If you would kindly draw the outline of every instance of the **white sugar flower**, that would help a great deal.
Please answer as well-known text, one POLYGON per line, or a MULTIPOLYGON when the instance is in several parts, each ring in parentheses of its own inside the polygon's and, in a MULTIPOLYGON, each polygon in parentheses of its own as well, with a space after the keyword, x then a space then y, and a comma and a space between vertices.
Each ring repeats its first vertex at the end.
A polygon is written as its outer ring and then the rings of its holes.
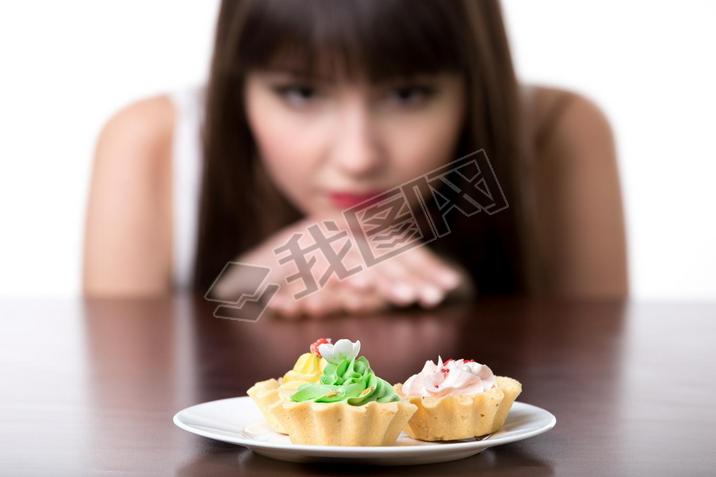
POLYGON ((339 362, 343 359, 351 360, 357 357, 360 350, 360 342, 358 339, 355 343, 347 339, 340 339, 334 344, 328 343, 324 343, 318 346, 318 350, 321 355, 326 361, 337 364, 339 362))

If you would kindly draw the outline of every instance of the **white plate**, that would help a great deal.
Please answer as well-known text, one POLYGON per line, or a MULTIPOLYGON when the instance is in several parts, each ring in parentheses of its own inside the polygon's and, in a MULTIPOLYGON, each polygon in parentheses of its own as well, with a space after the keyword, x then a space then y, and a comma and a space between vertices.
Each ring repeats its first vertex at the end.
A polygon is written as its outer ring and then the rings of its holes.
POLYGON ((542 408, 519 402, 515 402, 502 429, 497 433, 481 438, 447 442, 426 442, 414 440, 402 432, 394 446, 349 447, 341 446, 293 445, 287 436, 272 431, 264 421, 258 409, 249 397, 238 397, 203 403, 186 408, 175 415, 173 421, 177 426, 189 432, 202 436, 247 447, 258 454, 285 461, 300 462, 325 461, 391 465, 422 464, 451 461, 474 455, 490 447, 526 439, 548 431, 556 425, 556 417, 542 408))

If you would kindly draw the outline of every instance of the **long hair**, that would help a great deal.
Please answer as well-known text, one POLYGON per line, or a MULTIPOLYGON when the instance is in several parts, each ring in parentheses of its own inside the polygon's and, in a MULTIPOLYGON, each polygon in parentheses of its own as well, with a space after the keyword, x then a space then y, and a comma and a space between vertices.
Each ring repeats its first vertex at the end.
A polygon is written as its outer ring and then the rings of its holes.
POLYGON ((194 280, 195 289, 205 292, 227 261, 256 245, 274 231, 300 218, 301 214, 269 180, 248 125, 243 95, 246 73, 289 58, 296 59, 309 71, 324 65, 352 74, 359 72, 374 80, 448 71, 461 73, 466 85, 467 114, 453 159, 479 149, 485 149, 510 207, 494 215, 481 214, 452 219, 451 234, 431 245, 445 252, 470 271, 481 294, 528 292, 527 210, 530 200, 525 164, 524 136, 521 122, 519 92, 498 0, 355 0, 338 2, 330 0, 224 0, 220 9, 206 97, 206 111, 202 135, 204 159, 194 280))

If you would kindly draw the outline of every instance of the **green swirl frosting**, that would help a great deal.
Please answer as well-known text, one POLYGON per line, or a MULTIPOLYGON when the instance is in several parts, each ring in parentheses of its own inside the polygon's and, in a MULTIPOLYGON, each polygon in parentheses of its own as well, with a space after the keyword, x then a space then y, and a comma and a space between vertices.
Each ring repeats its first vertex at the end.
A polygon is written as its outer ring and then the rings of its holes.
POLYGON ((325 367, 319 382, 303 384, 298 389, 290 398, 294 402, 312 401, 318 403, 331 403, 345 401, 350 405, 358 406, 373 401, 384 403, 399 401, 399 397, 389 383, 375 375, 365 357, 351 358, 353 359, 344 358, 337 362, 329 362, 325 367))

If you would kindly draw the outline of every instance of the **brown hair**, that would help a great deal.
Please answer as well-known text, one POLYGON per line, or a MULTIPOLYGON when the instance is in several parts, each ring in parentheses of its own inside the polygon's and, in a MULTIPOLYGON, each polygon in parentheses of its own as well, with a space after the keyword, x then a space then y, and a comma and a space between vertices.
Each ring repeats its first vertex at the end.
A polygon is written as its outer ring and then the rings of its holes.
POLYGON ((269 180, 260 160, 244 113, 243 84, 247 72, 270 65, 284 58, 300 58, 300 64, 309 71, 326 66, 353 74, 360 72, 372 80, 454 70, 463 74, 467 88, 467 116, 454 158, 484 148, 511 207, 495 215, 481 214, 451 218, 451 233, 433 244, 468 268, 482 294, 526 292, 529 265, 525 261, 527 185, 524 170, 525 158, 518 89, 498 0, 357 0, 336 2, 331 0, 224 0, 220 9, 208 87, 203 138, 204 161, 194 282, 198 291, 206 291, 227 261, 253 246, 278 229, 300 218, 300 214, 269 180))

